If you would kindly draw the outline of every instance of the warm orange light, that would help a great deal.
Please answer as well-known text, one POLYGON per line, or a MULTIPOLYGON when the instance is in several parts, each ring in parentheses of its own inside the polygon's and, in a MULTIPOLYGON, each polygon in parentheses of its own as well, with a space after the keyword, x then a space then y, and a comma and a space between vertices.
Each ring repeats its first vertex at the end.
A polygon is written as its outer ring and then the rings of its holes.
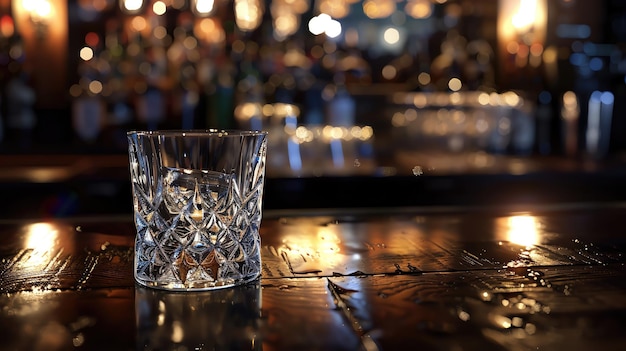
POLYGON ((235 21, 240 30, 247 32, 256 29, 260 25, 263 15, 264 11, 263 4, 258 0, 235 0, 234 10, 235 14, 235 21))
POLYGON ((160 16, 164 15, 167 11, 167 5, 162 1, 157 1, 153 3, 152 7, 153 13, 159 16, 160 16))
POLYGON ((15 28, 13 20, 9 15, 3 15, 0 19, 0 36, 7 38, 13 36, 15 28))
POLYGON ((512 41, 507 44, 506 49, 509 54, 514 55, 518 53, 519 49, 519 43, 515 41, 512 41))
POLYGON ((130 14, 134 14, 138 13, 142 10, 144 5, 144 1, 142 0, 122 0, 120 3, 121 9, 126 12, 130 14))
POLYGON ((428 18, 432 15, 432 3, 427 0, 411 0, 406 3, 405 10, 411 17, 419 19, 428 18))
POLYGON ((370 18, 382 18, 389 17, 396 9, 396 4, 394 0, 366 0, 363 4, 363 12, 370 18))
POLYGON ((46 0, 24 0, 22 4, 25 10, 30 14, 31 18, 34 22, 46 21, 54 15, 54 9, 50 1, 46 0))
POLYGON ((295 33, 299 27, 300 23, 299 15, 286 11, 274 15, 274 33, 275 38, 281 40, 295 33))
POLYGON ((520 0, 516 13, 512 17, 512 24, 517 30, 521 32, 525 32, 529 30, 534 23, 537 15, 537 0, 520 0))
POLYGON ((332 18, 338 19, 346 17, 350 11, 350 2, 343 0, 323 0, 319 2, 318 9, 320 13, 328 14, 332 18))
POLYGON ((545 41, 547 21, 547 5, 546 0, 500 0, 498 14, 498 37, 500 42, 507 43, 512 40, 522 40, 528 45, 535 43, 542 43, 545 41))
POLYGON ((132 28, 136 31, 139 32, 144 31, 142 30, 146 29, 147 24, 145 18, 144 18, 140 16, 135 16, 131 21, 132 28))
POLYGON ((208 17, 199 19, 194 26, 194 33, 198 39, 210 44, 217 44, 222 43, 225 39, 225 33, 223 28, 220 22, 213 18, 208 17))
POLYGON ((195 0, 193 1, 192 1, 194 13, 199 16, 207 16, 212 13, 214 9, 215 1, 213 0, 195 0))

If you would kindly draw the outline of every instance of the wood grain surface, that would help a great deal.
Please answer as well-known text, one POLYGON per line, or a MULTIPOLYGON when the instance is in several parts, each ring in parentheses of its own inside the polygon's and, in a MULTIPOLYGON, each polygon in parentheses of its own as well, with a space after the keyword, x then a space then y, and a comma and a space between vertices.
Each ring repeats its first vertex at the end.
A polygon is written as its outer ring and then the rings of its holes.
POLYGON ((622 329, 626 321, 626 236, 620 225, 626 209, 618 205, 515 212, 459 211, 420 213, 315 216, 306 214, 265 217, 261 228, 263 266, 261 280, 242 287, 199 293, 172 293, 135 286, 132 273, 134 230, 132 219, 124 217, 0 222, 0 318, 1 350, 415 350, 624 350, 626 342, 622 329))

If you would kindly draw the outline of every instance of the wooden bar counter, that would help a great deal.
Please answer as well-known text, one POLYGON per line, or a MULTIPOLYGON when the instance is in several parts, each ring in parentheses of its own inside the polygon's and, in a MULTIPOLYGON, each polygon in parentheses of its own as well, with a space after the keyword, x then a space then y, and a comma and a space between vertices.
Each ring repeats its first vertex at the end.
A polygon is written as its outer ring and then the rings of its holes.
POLYGON ((626 350, 626 239, 623 222, 626 217, 626 206, 614 203, 609 205, 536 206, 532 209, 456 208, 383 209, 327 211, 266 211, 262 226, 263 274, 259 281, 237 288, 195 293, 170 293, 136 286, 132 274, 134 227, 130 214, 59 219, 4 220, 0 222, 0 350, 439 350, 626 350))

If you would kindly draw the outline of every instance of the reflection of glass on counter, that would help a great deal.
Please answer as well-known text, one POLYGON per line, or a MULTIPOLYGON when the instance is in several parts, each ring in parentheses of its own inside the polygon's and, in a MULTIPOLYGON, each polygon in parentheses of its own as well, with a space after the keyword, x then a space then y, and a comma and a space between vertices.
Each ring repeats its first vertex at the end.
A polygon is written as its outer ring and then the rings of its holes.
POLYGON ((261 287, 258 281, 254 283, 232 288, 203 292, 169 292, 137 286, 135 292, 135 303, 137 335, 137 350, 167 350, 172 349, 183 350, 260 350, 262 346, 261 341, 257 339, 261 312, 261 287))

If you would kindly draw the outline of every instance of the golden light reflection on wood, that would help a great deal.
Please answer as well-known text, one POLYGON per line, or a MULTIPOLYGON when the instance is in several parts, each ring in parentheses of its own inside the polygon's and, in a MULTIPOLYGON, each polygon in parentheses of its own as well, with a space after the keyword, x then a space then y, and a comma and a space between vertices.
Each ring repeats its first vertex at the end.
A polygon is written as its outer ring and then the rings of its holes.
POLYGON ((337 228, 313 226, 304 229, 304 232, 308 232, 308 235, 302 235, 300 231, 287 234, 282 238, 283 247, 279 249, 288 251, 288 257, 298 258, 298 261, 290 262, 292 271, 295 273, 301 274, 321 272, 323 267, 334 267, 345 260, 344 253, 341 252, 340 244, 341 242, 337 228))
POLYGON ((511 243, 526 247, 531 247, 540 244, 541 238, 538 219, 531 215, 523 214, 525 215, 517 215, 505 218, 506 222, 505 228, 507 241, 511 242, 511 243))
POLYGON ((43 270, 49 263, 54 253, 58 248, 57 242, 58 238, 58 230, 53 224, 41 222, 43 223, 35 223, 26 227, 25 248, 31 250, 27 260, 24 264, 26 265, 31 269, 41 268, 43 270))
POLYGON ((480 211, 414 215, 327 217, 315 216, 267 218, 262 225, 264 271, 262 279, 252 286, 193 294, 170 293, 135 286, 132 275, 134 225, 131 218, 103 223, 38 222, 30 223, 0 222, 0 325, 6 337, 0 349, 97 349, 117 350, 170 348, 201 349, 218 342, 239 349, 288 350, 396 350, 411 345, 421 349, 514 350, 543 348, 575 351, 595 348, 621 350, 625 337, 619 332, 625 318, 625 245, 623 239, 608 231, 623 220, 624 208, 610 212, 603 208, 600 214, 590 215, 588 209, 571 214, 536 212, 486 214, 480 211), (305 259, 321 270, 313 274, 289 274, 287 263, 301 263, 305 259), (33 252, 49 252, 48 263, 35 267, 28 264, 33 252), (532 249, 519 247, 534 242, 532 249))
POLYGON ((58 231, 51 223, 38 223, 32 224, 26 227, 27 235, 25 244, 26 248, 30 248, 36 251, 47 251, 54 247, 56 239, 57 239, 58 231))

